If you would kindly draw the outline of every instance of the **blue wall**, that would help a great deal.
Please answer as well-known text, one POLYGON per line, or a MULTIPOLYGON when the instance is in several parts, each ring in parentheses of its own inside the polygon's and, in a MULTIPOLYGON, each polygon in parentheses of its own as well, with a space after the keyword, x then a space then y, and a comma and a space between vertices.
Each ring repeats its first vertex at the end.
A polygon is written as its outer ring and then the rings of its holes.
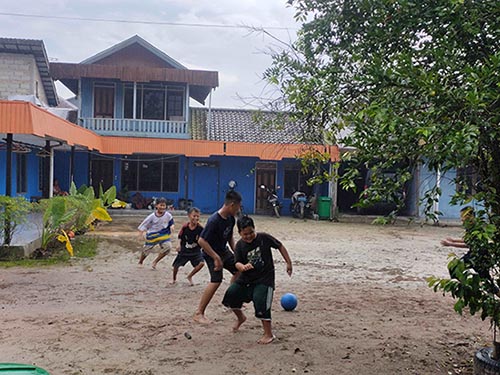
MULTIPOLYGON (((456 191, 456 185, 454 181, 456 177, 456 170, 451 170, 440 176, 440 185, 442 193, 439 202, 439 210, 442 214, 439 218, 448 219, 456 219, 460 218, 460 210, 466 205, 451 205, 451 199, 456 191)), ((424 166, 421 170, 419 182, 420 196, 423 196, 425 191, 432 188, 436 183, 436 173, 430 171, 424 166)), ((423 215, 423 206, 420 209, 420 214, 423 215)))
MULTIPOLYGON (((255 198, 256 184, 254 170, 257 162, 262 160, 251 157, 235 157, 217 156, 206 158, 189 158, 181 156, 179 160, 179 182, 177 192, 140 192, 144 197, 163 197, 173 200, 174 206, 178 208, 180 199, 193 199, 193 204, 201 209, 203 213, 209 214, 217 210, 223 203, 225 195, 229 188, 228 183, 232 180, 237 182, 236 190, 243 195, 244 213, 253 214, 255 210, 255 198)), ((58 179, 62 189, 68 191, 70 186, 70 165, 71 151, 55 151, 54 159, 54 178, 58 179)), ((74 182, 78 188, 83 184, 89 186, 89 166, 90 152, 76 150, 74 156, 75 163, 74 174, 74 182)), ((33 196, 41 196, 42 192, 38 188, 39 160, 35 151, 28 156, 28 191, 25 195, 28 200, 33 196)), ((116 155, 114 162, 114 181, 117 191, 121 191, 121 155, 116 155)), ((284 165, 299 161, 291 159, 277 162, 277 185, 283 186, 284 172, 284 165)), ((283 215, 289 214, 290 199, 283 199, 284 189, 279 189, 277 193, 283 205, 283 215)), ((0 151, 0 173, 5 177, 5 151, 0 151)), ((15 196, 16 186, 15 153, 13 159, 12 177, 13 181, 12 191, 15 196)), ((319 188, 319 195, 327 195, 329 187, 325 184, 319 188)), ((5 178, 1 177, 0 182, 1 193, 5 194, 5 178)), ((135 192, 131 190, 131 197, 135 192)))

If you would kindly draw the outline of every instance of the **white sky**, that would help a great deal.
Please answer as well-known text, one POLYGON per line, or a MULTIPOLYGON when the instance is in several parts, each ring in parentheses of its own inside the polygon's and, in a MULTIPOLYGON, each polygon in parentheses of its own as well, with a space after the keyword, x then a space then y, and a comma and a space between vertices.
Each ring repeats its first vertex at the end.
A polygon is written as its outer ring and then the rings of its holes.
MULTIPOLYGON (((77 63, 136 34, 140 36, 185 66, 191 69, 212 70, 219 72, 219 86, 212 95, 212 108, 253 108, 237 97, 261 97, 265 86, 261 79, 263 71, 270 66, 271 58, 264 52, 279 45, 273 39, 260 33, 251 33, 248 29, 236 28, 195 27, 131 23, 102 22, 46 18, 23 17, 0 14, 0 37, 43 39, 50 61, 77 63)), ((285 41, 293 40, 299 26, 293 18, 294 9, 286 6, 286 0, 66 0, 17 0, 2 2, 0 13, 10 13, 66 17, 158 22, 235 25, 259 27, 282 27, 290 30, 268 29, 272 34, 285 41)), ((67 93, 60 91, 61 96, 68 97, 67 93)))

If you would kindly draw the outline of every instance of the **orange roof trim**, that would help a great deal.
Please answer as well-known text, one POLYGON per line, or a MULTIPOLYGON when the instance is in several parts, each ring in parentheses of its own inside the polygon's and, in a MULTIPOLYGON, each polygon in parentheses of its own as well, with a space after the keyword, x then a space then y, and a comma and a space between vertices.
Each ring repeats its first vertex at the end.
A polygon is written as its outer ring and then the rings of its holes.
POLYGON ((7 133, 32 135, 42 138, 57 139, 72 146, 80 146, 98 151, 103 154, 122 154, 127 155, 135 153, 168 154, 178 154, 190 157, 206 157, 218 155, 246 157, 257 157, 263 160, 280 160, 284 158, 293 158, 312 147, 320 152, 329 152, 331 161, 337 161, 339 157, 339 151, 337 146, 285 144, 253 143, 191 140, 128 137, 102 136, 65 120, 44 110, 28 102, 6 101, 0 101, 0 133, 7 133))

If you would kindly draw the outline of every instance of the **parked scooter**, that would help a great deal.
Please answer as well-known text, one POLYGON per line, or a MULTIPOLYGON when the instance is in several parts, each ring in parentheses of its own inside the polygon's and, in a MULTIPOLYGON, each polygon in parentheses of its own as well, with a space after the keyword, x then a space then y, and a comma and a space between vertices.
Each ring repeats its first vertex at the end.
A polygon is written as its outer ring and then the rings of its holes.
POLYGON ((266 198, 268 203, 272 208, 272 215, 277 216, 275 217, 280 218, 282 204, 279 201, 276 191, 273 189, 271 189, 265 185, 264 186, 263 184, 259 187, 267 192, 267 198, 266 198))
POLYGON ((293 216, 302 219, 306 217, 315 218, 315 214, 314 209, 315 211, 316 198, 314 195, 308 198, 306 194, 300 191, 296 191, 293 195, 292 193, 290 210, 293 216))

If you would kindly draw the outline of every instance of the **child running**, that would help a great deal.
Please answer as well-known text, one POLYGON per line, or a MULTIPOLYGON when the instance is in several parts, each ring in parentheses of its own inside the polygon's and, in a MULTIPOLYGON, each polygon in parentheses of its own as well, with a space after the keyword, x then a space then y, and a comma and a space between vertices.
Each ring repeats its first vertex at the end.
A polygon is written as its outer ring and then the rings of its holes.
POLYGON ((288 252, 281 242, 267 233, 256 233, 253 220, 246 215, 237 221, 237 226, 241 239, 237 242, 234 255, 236 268, 242 273, 227 290, 222 303, 233 310, 237 318, 233 331, 237 331, 247 318, 241 309, 244 302, 253 301, 256 317, 262 321, 264 335, 258 340, 258 344, 270 344, 274 339, 271 323, 271 306, 275 284, 275 272, 271 248, 278 249, 286 263, 286 271, 290 277, 292 273, 292 263, 288 252))
POLYGON ((192 287, 194 285, 192 277, 203 268, 204 264, 203 256, 201 250, 198 240, 203 228, 199 223, 201 211, 195 207, 191 207, 188 211, 188 215, 189 221, 183 225, 178 235, 180 243, 176 250, 178 253, 173 263, 173 277, 172 284, 176 284, 176 279, 179 268, 183 266, 188 262, 194 267, 187 277, 189 283, 192 287))
POLYGON ((161 249, 157 257, 152 264, 152 268, 155 269, 158 262, 166 256, 171 251, 171 234, 174 229, 174 223, 173 216, 166 210, 167 206, 166 198, 160 198, 156 200, 155 211, 146 217, 143 222, 139 225, 138 230, 145 241, 138 264, 142 265, 145 259, 156 245, 159 245, 161 249))

